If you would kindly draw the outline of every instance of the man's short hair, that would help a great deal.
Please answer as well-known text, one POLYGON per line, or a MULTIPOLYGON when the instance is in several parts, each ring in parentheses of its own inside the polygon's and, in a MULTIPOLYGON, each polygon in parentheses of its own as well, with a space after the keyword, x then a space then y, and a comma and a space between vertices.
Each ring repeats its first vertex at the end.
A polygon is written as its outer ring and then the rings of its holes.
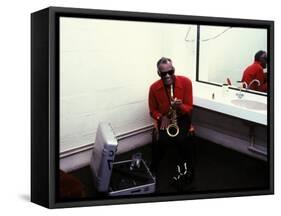
POLYGON ((254 56, 255 61, 259 61, 261 56, 266 53, 265 51, 261 50, 259 51, 255 54, 255 58, 254 56))
POLYGON ((159 69, 160 64, 164 64, 171 63, 172 65, 172 60, 168 58, 164 57, 163 57, 157 61, 157 67, 158 71, 159 69))

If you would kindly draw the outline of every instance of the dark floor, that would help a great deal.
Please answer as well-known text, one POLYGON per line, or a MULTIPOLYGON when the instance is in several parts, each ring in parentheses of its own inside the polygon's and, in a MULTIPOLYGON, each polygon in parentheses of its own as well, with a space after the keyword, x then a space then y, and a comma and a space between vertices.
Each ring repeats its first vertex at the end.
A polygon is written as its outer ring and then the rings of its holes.
MULTIPOLYGON (((194 166, 195 173, 193 182, 183 193, 214 192, 227 191, 250 190, 264 189, 268 188, 269 182, 269 176, 268 163, 264 161, 256 159, 205 140, 195 137, 194 142, 196 146, 196 162, 194 166)), ((161 165, 158 189, 156 194, 170 194, 179 193, 177 189, 171 184, 172 176, 171 171, 176 169, 174 162, 177 158, 176 153, 170 151, 161 165)), ((99 198, 101 195, 97 193, 94 187, 91 174, 90 167, 88 166, 70 173, 80 179, 86 188, 87 198, 99 198)), ((137 152, 141 152, 143 158, 149 166, 151 163, 151 145, 147 145, 140 148, 115 157, 115 161, 120 161, 130 159, 133 154, 137 152)))

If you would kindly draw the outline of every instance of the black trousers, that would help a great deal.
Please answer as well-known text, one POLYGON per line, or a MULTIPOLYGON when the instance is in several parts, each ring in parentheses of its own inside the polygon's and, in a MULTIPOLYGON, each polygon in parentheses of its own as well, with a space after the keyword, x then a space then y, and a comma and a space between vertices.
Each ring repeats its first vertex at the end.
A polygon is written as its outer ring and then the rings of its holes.
POLYGON ((168 135, 166 130, 162 130, 158 129, 159 133, 158 140, 154 139, 152 149, 152 170, 155 174, 157 178, 159 168, 161 165, 161 161, 175 159, 174 163, 179 164, 183 164, 185 161, 189 167, 193 170, 195 154, 194 150, 193 137, 189 133, 188 128, 190 128, 190 116, 181 116, 177 121, 179 128, 179 134, 175 137, 171 137, 168 135), (175 153, 177 155, 170 155, 175 153))

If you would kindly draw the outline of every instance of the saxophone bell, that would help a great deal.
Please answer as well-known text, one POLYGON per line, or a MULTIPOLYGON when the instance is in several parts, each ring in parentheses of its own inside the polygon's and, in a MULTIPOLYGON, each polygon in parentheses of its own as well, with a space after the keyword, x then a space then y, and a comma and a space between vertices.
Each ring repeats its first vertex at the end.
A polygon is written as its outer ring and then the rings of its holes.
POLYGON ((170 124, 166 129, 167 133, 170 137, 176 137, 179 133, 179 128, 177 124, 175 123, 170 124))

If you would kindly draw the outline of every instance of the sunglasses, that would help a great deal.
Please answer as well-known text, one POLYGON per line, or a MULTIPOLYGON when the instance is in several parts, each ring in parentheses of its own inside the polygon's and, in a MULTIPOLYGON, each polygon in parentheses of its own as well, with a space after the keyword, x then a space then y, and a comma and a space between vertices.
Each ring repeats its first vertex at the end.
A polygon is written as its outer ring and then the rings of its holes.
POLYGON ((165 77, 168 73, 170 76, 174 74, 174 70, 170 70, 165 72, 160 72, 160 76, 163 77, 165 77))

